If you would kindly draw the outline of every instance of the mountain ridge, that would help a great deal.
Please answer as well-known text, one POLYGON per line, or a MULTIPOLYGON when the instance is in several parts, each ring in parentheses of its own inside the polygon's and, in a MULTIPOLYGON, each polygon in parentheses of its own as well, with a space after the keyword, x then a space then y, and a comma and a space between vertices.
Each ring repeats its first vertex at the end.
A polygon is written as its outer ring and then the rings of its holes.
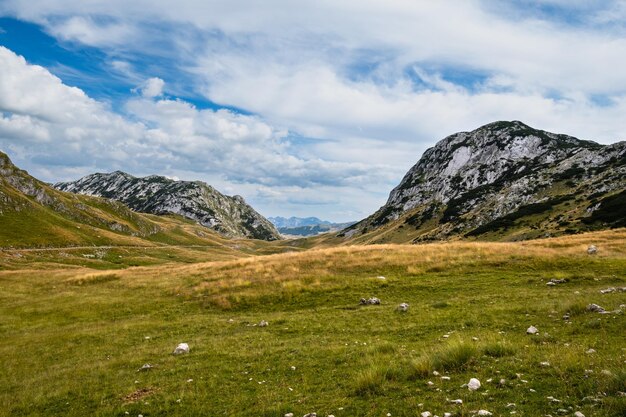
MULTIPOLYGON (((509 218, 496 229, 501 229, 528 215, 514 214, 519 208, 536 213, 540 209, 551 210, 546 206, 566 205, 577 199, 578 210, 560 210, 570 212, 566 217, 550 222, 575 223, 580 226, 592 224, 593 212, 601 208, 602 203, 598 198, 623 191, 626 185, 626 142, 603 145, 569 136, 535 129, 518 121, 492 122, 470 132, 460 132, 448 136, 426 151, 391 192, 386 203, 372 215, 342 232, 339 237, 356 237, 370 233, 402 218, 402 228, 414 229, 414 233, 403 233, 411 236, 412 241, 447 239, 453 237, 473 237, 481 235, 481 227, 509 215, 516 219, 509 218), (582 196, 594 204, 584 206, 582 196)), ((537 229, 556 230, 555 224, 536 224, 537 229)), ((537 233, 526 233, 513 238, 537 237, 537 233)), ((622 215, 618 212, 616 222, 620 224, 622 215)), ((380 237, 374 237, 372 241, 387 241, 380 237)))
POLYGON ((195 221, 228 237, 251 238, 266 240, 279 240, 280 235, 273 225, 246 203, 241 196, 226 196, 210 185, 200 181, 176 181, 156 174, 144 177, 135 177, 120 170, 109 173, 95 173, 71 182, 61 182, 54 184, 55 188, 63 191, 102 197, 119 201, 135 211, 159 215, 176 214, 195 221))

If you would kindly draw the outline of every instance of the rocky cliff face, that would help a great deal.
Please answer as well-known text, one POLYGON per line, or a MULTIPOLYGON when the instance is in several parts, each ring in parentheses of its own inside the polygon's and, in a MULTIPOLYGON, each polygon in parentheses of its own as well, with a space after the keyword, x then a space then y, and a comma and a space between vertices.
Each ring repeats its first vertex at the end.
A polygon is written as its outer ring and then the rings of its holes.
POLYGON ((103 197, 119 201, 136 211, 160 215, 175 214, 191 219, 226 236, 272 240, 280 239, 280 235, 273 225, 251 207, 239 196, 230 197, 222 194, 210 186, 202 182, 176 181, 160 176, 137 178, 123 172, 117 171, 109 174, 93 174, 72 182, 58 183, 53 186, 63 191, 103 197))
MULTIPOLYGON (((440 239, 456 235, 476 235, 513 226, 517 219, 549 210, 560 204, 572 205, 558 222, 588 224, 593 223, 594 211, 601 210, 595 216, 602 215, 603 197, 621 200, 619 196, 626 188, 626 141, 606 146, 572 137, 534 129, 518 121, 492 123, 470 132, 462 132, 447 137, 425 152, 420 160, 408 172, 397 187, 392 190, 386 204, 374 214, 346 231, 345 236, 366 233, 403 217, 405 225, 421 232, 416 240, 440 239)), ((614 213, 615 221, 605 222, 605 226, 621 225, 626 217, 626 213, 614 213)))

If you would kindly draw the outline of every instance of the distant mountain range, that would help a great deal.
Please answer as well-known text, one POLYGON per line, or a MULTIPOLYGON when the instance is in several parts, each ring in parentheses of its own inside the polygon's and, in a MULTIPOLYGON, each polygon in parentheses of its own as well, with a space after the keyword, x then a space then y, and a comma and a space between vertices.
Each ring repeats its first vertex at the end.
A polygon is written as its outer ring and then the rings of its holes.
POLYGON ((447 137, 425 152, 418 162, 408 171, 398 186, 391 191, 387 203, 374 214, 343 231, 338 236, 362 243, 415 242, 465 237, 492 240, 518 240, 604 228, 626 226, 626 142, 603 145, 565 135, 552 133, 532 128, 519 121, 490 123, 471 132, 457 133, 447 137))
POLYGON ((341 230, 355 223, 356 222, 337 223, 321 220, 316 217, 311 217, 303 218, 293 217, 287 218, 278 216, 280 217, 271 217, 267 218, 278 228, 278 230, 283 236, 312 236, 324 233, 341 230))
POLYGON ((121 202, 135 211, 159 215, 168 214, 176 214, 195 221, 228 237, 251 238, 266 240, 280 240, 280 234, 270 222, 251 207, 239 196, 230 197, 222 194, 206 183, 199 181, 177 181, 156 175, 138 178, 123 172, 117 171, 112 173, 96 173, 72 182, 55 183, 54 187, 62 191, 107 198, 121 202))

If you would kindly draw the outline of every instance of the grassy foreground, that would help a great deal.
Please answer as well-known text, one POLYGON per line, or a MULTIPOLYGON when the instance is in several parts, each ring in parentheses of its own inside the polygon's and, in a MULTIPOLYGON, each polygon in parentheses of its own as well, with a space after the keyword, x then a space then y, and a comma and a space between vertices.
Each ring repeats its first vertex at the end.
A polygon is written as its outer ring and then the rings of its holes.
POLYGON ((354 246, 191 264, 172 262, 155 266, 105 270, 56 264, 44 271, 28 268, 28 263, 6 264, 16 269, 0 271, 0 415, 15 416, 138 416, 281 416, 292 411, 297 417, 313 411, 322 416, 418 416, 423 412, 468 416, 483 408, 496 415, 531 416, 556 415, 626 416, 626 292, 600 293, 601 289, 626 286, 626 229, 520 243, 447 243, 443 244, 354 246), (191 352, 177 357, 170 354, 179 342, 189 342, 191 352), (359 306, 360 297, 379 297, 382 305, 359 306), (612 313, 602 314, 585 311, 588 304, 596 303, 612 313), (475 392, 462 385, 477 377, 483 385, 475 392), (586 255, 588 244, 598 245, 598 255, 586 255), (395 310, 402 301, 411 304, 407 313, 395 310), (531 324, 539 329, 537 336, 525 334, 531 324), (545 285, 551 278, 567 281, 553 286, 545 285), (147 362, 154 367, 146 372, 137 370, 147 362), (264 319, 269 326, 257 326, 264 319))

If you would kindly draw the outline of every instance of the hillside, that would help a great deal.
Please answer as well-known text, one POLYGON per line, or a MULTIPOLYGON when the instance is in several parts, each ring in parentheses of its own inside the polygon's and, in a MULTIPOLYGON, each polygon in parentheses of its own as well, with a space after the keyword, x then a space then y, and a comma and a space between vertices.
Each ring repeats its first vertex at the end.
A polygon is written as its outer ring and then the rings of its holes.
POLYGON ((408 171, 398 186, 391 191, 387 203, 371 216, 343 231, 339 236, 362 242, 413 242, 464 237, 492 240, 518 240, 607 228, 626 226, 626 142, 604 145, 567 136, 534 129, 518 121, 492 123, 470 132, 461 132, 447 137, 425 152, 418 162, 408 171))
POLYGON ((53 186, 63 191, 102 197, 118 201, 139 212, 155 214, 155 215, 176 214, 195 221, 228 237, 250 238, 266 240, 276 240, 281 237, 274 226, 245 202, 241 196, 230 197, 222 194, 207 184, 199 181, 176 181, 157 175, 140 178, 118 171, 109 174, 92 174, 73 182, 58 183, 53 186))
POLYGON ((253 246, 263 252, 260 241, 240 242, 230 241, 211 230, 175 216, 161 217, 133 212, 121 203, 111 200, 59 191, 36 179, 14 165, 6 154, 0 152, 0 249, 35 248, 44 249, 36 256, 26 256, 20 252, 7 251, 0 256, 0 269, 29 262, 32 268, 34 261, 70 263, 87 258, 92 265, 131 265, 166 261, 176 252, 181 259, 207 259, 207 250, 214 254, 236 254, 241 257, 241 250, 248 252, 253 246), (93 249, 105 246, 126 247, 119 255, 102 258, 93 249), (174 248, 169 245, 198 246, 197 251, 182 253, 180 248, 174 248), (68 248, 61 252, 46 251, 55 247, 68 248), (69 250, 72 247, 84 247, 84 249, 69 250))

